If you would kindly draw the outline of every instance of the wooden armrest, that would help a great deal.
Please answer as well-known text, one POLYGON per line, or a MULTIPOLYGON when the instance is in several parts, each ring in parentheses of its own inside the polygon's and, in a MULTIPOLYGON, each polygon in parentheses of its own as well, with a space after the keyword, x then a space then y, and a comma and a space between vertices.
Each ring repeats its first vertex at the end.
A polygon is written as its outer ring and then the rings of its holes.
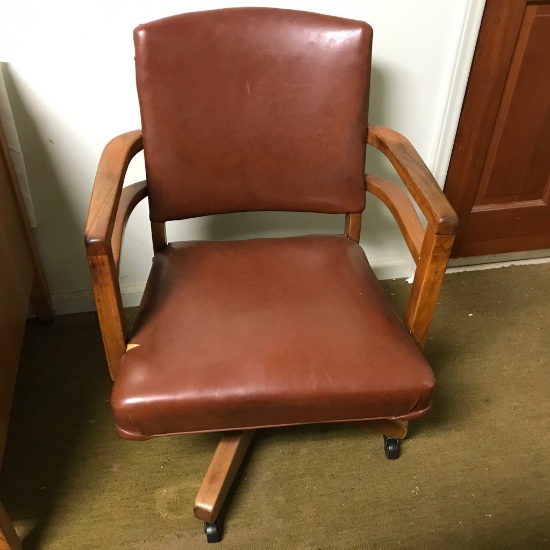
POLYGON ((126 331, 118 275, 122 236, 128 217, 137 203, 147 195, 145 181, 131 185, 123 190, 124 179, 130 161, 142 148, 142 138, 141 131, 133 131, 114 138, 106 147, 101 157, 95 179, 85 233, 85 242, 92 279, 97 311, 109 369, 112 379, 116 377, 126 345, 126 331))
POLYGON ((366 190, 374 195, 382 201, 388 208, 394 217, 401 231, 415 263, 419 263, 421 248, 425 232, 419 220, 415 209, 411 201, 404 191, 397 185, 383 178, 373 175, 365 175, 366 190))
POLYGON ((367 138, 368 143, 381 151, 390 161, 418 204, 435 234, 440 235, 454 235, 458 222, 457 215, 421 158, 409 141, 403 136, 397 132, 379 125, 369 124, 367 138))
POLYGON ((417 265, 408 302, 404 321, 407 328, 421 349, 425 344, 453 243, 458 221, 456 214, 437 183, 417 152, 406 138, 394 131, 378 125, 369 125, 368 130, 367 143, 377 148, 388 158, 427 219, 428 225, 425 232, 418 229, 418 223, 411 211, 412 206, 403 192, 397 193, 391 183, 372 176, 367 181, 367 189, 383 200, 396 218, 417 265))
POLYGON ((120 200, 125 175, 130 161, 143 147, 141 129, 120 135, 107 144, 100 159, 92 194, 85 232, 86 251, 88 256, 111 254, 111 240, 116 220, 118 204, 120 200))

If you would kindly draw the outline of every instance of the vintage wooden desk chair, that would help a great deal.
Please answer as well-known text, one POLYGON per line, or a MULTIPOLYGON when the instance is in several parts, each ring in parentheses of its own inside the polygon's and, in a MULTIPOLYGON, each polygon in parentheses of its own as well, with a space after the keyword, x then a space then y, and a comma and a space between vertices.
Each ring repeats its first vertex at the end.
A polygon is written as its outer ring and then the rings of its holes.
POLYGON ((408 420, 424 416, 430 409, 434 377, 421 351, 426 339, 455 232, 456 216, 437 184, 409 142, 394 131, 367 123, 372 31, 367 23, 305 12, 273 9, 239 8, 180 15, 142 25, 135 30, 137 84, 143 128, 112 139, 101 157, 92 195, 86 231, 86 246, 107 359, 114 386, 111 400, 119 436, 137 440, 175 434, 220 431, 223 435, 195 502, 195 516, 204 521, 208 541, 220 540, 218 513, 256 428, 325 422, 365 421, 384 434, 387 457, 397 458, 408 420), (345 215, 344 234, 220 242, 166 242, 165 221, 231 212, 291 210, 345 215), (404 322, 397 317, 373 274, 359 241, 365 189, 384 201, 396 219, 417 266, 404 322), (129 336, 125 329, 117 274, 124 226, 134 206, 148 196, 154 260, 135 326, 129 336), (428 220, 424 230, 407 195, 395 184, 364 172, 366 144, 379 148, 390 160, 428 220), (129 160, 144 147, 147 181, 122 188, 129 160))

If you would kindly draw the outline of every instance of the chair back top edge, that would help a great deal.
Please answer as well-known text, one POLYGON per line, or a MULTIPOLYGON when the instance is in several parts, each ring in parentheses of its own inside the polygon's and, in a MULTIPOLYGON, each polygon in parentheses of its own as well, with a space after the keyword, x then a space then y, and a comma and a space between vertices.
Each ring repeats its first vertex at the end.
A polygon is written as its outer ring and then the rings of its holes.
POLYGON ((231 8, 182 14, 140 25, 134 32, 137 86, 141 115, 151 220, 158 222, 226 212, 272 210, 335 213, 362 212, 365 204, 364 171, 372 40, 372 28, 364 22, 308 12, 268 8, 231 8))

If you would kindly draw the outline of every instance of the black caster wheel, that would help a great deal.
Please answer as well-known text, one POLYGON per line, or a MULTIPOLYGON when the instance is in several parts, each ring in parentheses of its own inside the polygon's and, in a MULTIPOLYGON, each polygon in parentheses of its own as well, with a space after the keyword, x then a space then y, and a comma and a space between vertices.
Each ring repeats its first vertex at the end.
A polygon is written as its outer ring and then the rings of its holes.
POLYGON ((387 458, 393 460, 399 458, 400 454, 400 440, 396 438, 389 437, 384 435, 384 446, 385 454, 387 458))
POLYGON ((205 522, 204 527, 204 531, 206 535, 207 541, 209 543, 216 543, 221 541, 222 530, 220 524, 216 521, 212 523, 205 522))

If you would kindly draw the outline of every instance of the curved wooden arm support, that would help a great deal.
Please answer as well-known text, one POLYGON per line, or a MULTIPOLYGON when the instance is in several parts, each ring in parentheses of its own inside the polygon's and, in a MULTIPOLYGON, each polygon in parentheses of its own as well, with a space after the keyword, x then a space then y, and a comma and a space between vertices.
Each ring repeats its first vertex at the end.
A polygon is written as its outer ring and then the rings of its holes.
POLYGON ((453 244, 458 220, 455 212, 427 167, 408 140, 395 131, 376 125, 369 125, 367 142, 378 149, 389 159, 427 219, 428 225, 424 234, 417 259, 414 251, 418 250, 420 233, 410 211, 412 206, 403 202, 403 197, 379 178, 367 182, 367 189, 383 200, 395 216, 417 265, 405 316, 405 324, 421 350, 427 338, 445 271, 453 244), (396 211, 401 208, 401 222, 396 211))
POLYGON ((111 240, 111 244, 114 261, 118 271, 120 260, 122 241, 127 222, 132 212, 139 202, 145 198, 148 194, 146 180, 133 184, 122 189, 111 240))
POLYGON ((85 233, 86 252, 88 256, 96 256, 111 253, 111 239, 113 232, 126 171, 131 160, 143 147, 141 130, 137 130, 120 135, 109 142, 102 153, 95 179, 90 204, 85 233))
POLYGON ((415 263, 419 262, 422 243, 424 236, 424 230, 419 220, 415 209, 411 201, 404 191, 397 185, 383 178, 372 175, 365 175, 366 191, 371 193, 382 201, 390 211, 395 219, 403 235, 407 245, 415 263))
POLYGON ((85 242, 91 273, 99 321, 110 374, 115 379, 126 344, 126 333, 118 275, 118 269, 123 231, 130 213, 139 201, 148 194, 144 182, 132 185, 123 190, 124 179, 130 161, 142 148, 142 140, 141 131, 133 131, 117 137, 107 145, 101 157, 93 189, 85 234, 85 242))
POLYGON ((403 136, 397 132, 381 126, 369 124, 367 138, 367 142, 379 150, 386 156, 393 166, 417 203, 435 233, 439 235, 454 235, 458 222, 457 216, 455 212, 425 164, 410 142, 403 136))

